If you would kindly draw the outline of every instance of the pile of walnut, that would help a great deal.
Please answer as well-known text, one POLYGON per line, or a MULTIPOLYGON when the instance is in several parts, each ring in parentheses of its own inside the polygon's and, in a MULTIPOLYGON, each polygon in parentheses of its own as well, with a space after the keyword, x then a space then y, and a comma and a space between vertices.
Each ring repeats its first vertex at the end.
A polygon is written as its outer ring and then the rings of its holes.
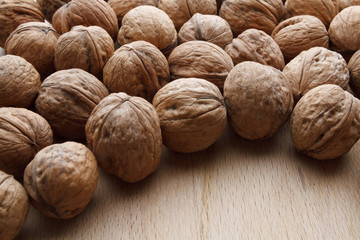
POLYGON ((291 140, 298 151, 315 159, 332 159, 347 153, 360 137, 360 102, 356 97, 360 92, 360 48, 359 31, 360 1, 331 0, 223 0, 71 0, 1 0, 0 5, 0 45, 6 53, 0 59, 0 239, 13 239, 19 232, 25 222, 30 203, 41 212, 51 217, 63 219, 74 217, 82 211, 90 201, 97 186, 99 165, 104 172, 115 175, 126 182, 137 182, 149 176, 159 165, 163 144, 171 150, 186 153, 201 151, 212 145, 224 132, 228 123, 237 134, 246 139, 255 140, 270 138, 290 119, 291 140), (353 93, 347 92, 349 85, 353 93))

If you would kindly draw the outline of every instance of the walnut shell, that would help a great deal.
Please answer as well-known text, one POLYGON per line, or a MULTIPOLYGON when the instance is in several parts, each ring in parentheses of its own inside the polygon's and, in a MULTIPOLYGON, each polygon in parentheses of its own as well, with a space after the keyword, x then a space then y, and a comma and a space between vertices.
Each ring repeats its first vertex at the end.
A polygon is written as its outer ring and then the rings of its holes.
POLYGON ((11 33, 7 40, 5 44, 5 50, 6 54, 10 54, 19 56, 25 59, 34 66, 41 76, 42 79, 44 79, 55 71, 54 62, 54 56, 56 43, 60 35, 48 24, 44 22, 29 22, 20 25, 15 31, 11 33))
POLYGON ((139 97, 132 97, 124 93, 112 93, 98 104, 93 111, 86 125, 86 137, 89 148, 93 151, 98 161, 99 165, 106 173, 115 175, 121 179, 128 182, 136 182, 142 180, 153 172, 159 165, 162 147, 162 139, 159 119, 154 107, 144 99, 139 97))
POLYGON ((217 11, 217 5, 216 0, 158 0, 158 7, 169 15, 170 19, 173 21, 177 31, 179 31, 183 24, 187 22, 194 14, 198 13, 205 14, 209 14, 216 15, 217 11))
POLYGON ((72 0, 38 0, 36 1, 40 4, 43 14, 44 12, 45 19, 50 22, 52 21, 52 18, 55 12, 62 6, 66 4, 72 0))
POLYGON ((103 68, 108 60, 112 55, 114 51, 114 43, 110 35, 103 29, 101 27, 95 26, 86 27, 82 26, 75 26, 68 32, 61 35, 57 42, 55 50, 55 57, 54 62, 56 70, 61 70, 73 68, 80 68, 94 75, 99 79, 102 79, 103 68))
POLYGON ((197 40, 201 40, 210 42, 215 44, 222 48, 223 48, 232 41, 233 37, 231 29, 229 24, 225 20, 218 16, 214 15, 204 15, 199 13, 195 13, 191 18, 191 19, 182 26, 179 32, 178 37, 179 44, 190 41, 197 40))
POLYGON ((237 36, 247 29, 253 28, 261 30, 268 34, 272 34, 271 33, 278 23, 283 13, 283 4, 281 0, 224 0, 219 13, 220 17, 224 18, 230 25, 233 32, 234 36, 237 36))
POLYGON ((280 70, 275 68, 254 62, 246 61, 235 66, 226 79, 224 86, 224 97, 228 112, 228 117, 231 126, 237 134, 244 138, 252 140, 268 138, 274 135, 277 131, 286 121, 290 115, 293 107, 293 100, 290 83, 280 70))
POLYGON ((234 66, 231 58, 223 49, 212 43, 203 41, 190 41, 180 45, 173 50, 168 59, 171 77, 172 79, 185 78, 201 78, 209 81, 213 83, 221 90, 223 89, 224 82, 229 72, 234 66))
POLYGON ((25 169, 24 178, 24 186, 29 195, 31 204, 42 213, 49 217, 61 219, 69 219, 81 213, 89 203, 97 186, 98 180, 98 171, 96 159, 91 151, 87 147, 82 144, 74 142, 67 142, 59 144, 54 144, 47 147, 38 152, 35 157, 25 169))
POLYGON ((323 160, 336 158, 348 152, 360 137, 360 101, 337 85, 326 84, 317 87, 311 90, 301 98, 295 107, 291 116, 290 129, 291 127, 291 138, 296 149, 302 153, 313 158, 323 160))
POLYGON ((4 47, 5 42, 9 35, 21 24, 27 22, 35 22, 33 21, 44 22, 44 16, 38 3, 32 0, 2 0, 0 3, 0 47, 4 47))
POLYGON ((332 49, 338 52, 357 51, 360 47, 360 43, 359 39, 360 33, 359 29, 360 19, 360 6, 353 6, 343 9, 339 14, 335 16, 329 27, 329 34, 331 46, 332 49))
POLYGON ((24 59, 18 56, 10 55, 0 56, 0 107, 6 107, 10 106, 17 107, 23 107, 27 108, 31 106, 35 99, 41 84, 40 75, 32 65, 24 59))
POLYGON ((177 46, 177 33, 174 25, 172 21, 167 14, 163 11, 155 7, 151 6, 139 6, 129 11, 124 17, 122 21, 122 25, 119 31, 118 36, 118 41, 120 45, 128 44, 134 41, 143 40, 151 43, 161 50, 166 56, 177 46))
POLYGON ((328 48, 329 46, 329 37, 325 25, 316 17, 308 15, 303 15, 290 18, 282 22, 276 27, 272 33, 272 36, 277 44, 278 44, 284 56, 286 62, 291 60, 303 51, 318 46, 328 48))
POLYGON ((109 90, 111 92, 125 92, 130 95, 143 97, 150 102, 152 101, 153 97, 158 90, 170 81, 170 75, 169 66, 166 57, 162 54, 160 50, 150 43, 143 41, 136 41, 131 43, 121 46, 108 61, 104 68, 103 81, 105 85, 109 90))
POLYGON ((225 50, 232 59, 235 65, 244 61, 253 61, 258 62, 262 64, 272 66, 280 70, 284 69, 285 63, 284 58, 280 48, 271 36, 270 36, 263 31, 255 29, 248 29, 239 35, 237 38, 233 39, 231 43, 225 47, 225 50))
POLYGON ((12 240, 18 235, 26 221, 28 215, 30 203, 26 192, 23 186, 17 181, 12 176, 0 171, 0 239, 5 240, 12 240))
POLYGON ((48 122, 41 116, 33 112, 23 108, 14 108, 2 107, 0 110, 0 136, 2 136, 0 139, 0 170, 12 175, 18 179, 22 179, 25 168, 32 159, 34 158, 35 154, 43 148, 51 144, 53 140, 53 132, 48 122))
POLYGON ((350 78, 349 85, 351 89, 358 98, 360 97, 360 50, 359 50, 355 52, 350 59, 348 65, 348 69, 350 74, 350 78))
POLYGON ((213 84, 203 79, 191 78, 183 78, 171 82, 163 87, 155 96, 153 100, 153 104, 159 116, 160 120, 163 142, 168 148, 174 151, 186 153, 201 151, 209 147, 221 136, 225 129, 227 123, 225 103, 219 89, 213 84))
POLYGON ((54 14, 52 20, 53 27, 61 34, 62 34, 71 30, 71 28, 77 25, 90 26, 97 26, 101 27, 106 30, 113 40, 115 40, 118 32, 118 23, 117 18, 115 13, 108 3, 102 0, 73 0, 59 8, 54 14))
POLYGON ((92 75, 80 69, 70 69, 56 72, 45 79, 40 88, 38 96, 35 103, 36 111, 46 119, 50 124, 53 130, 56 135, 71 139, 85 139, 85 133, 84 131, 86 122, 91 112, 100 101, 109 94, 108 91, 102 82, 92 75))

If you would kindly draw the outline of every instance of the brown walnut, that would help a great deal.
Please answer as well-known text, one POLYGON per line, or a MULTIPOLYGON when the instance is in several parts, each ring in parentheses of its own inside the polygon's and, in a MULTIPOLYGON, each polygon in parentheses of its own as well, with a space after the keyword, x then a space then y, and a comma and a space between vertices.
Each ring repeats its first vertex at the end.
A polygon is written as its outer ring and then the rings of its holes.
POLYGON ((99 165, 106 173, 115 175, 121 179, 128 182, 136 182, 142 180, 153 172, 159 164, 162 148, 162 141, 160 123, 158 116, 155 109, 149 102, 142 98, 138 97, 132 97, 124 93, 112 93, 98 104, 93 111, 86 125, 86 137, 88 146, 94 153, 98 161, 99 165))
POLYGON ((48 121, 56 135, 71 139, 85 139, 85 134, 84 130, 86 122, 91 112, 100 101, 102 99, 108 95, 108 91, 102 82, 101 82, 94 76, 80 69, 70 69, 56 72, 45 79, 40 88, 35 104, 36 111, 48 121))
POLYGON ((115 40, 118 32, 118 23, 117 18, 115 13, 108 3, 102 0, 73 0, 59 8, 54 14, 52 20, 53 27, 61 34, 62 34, 71 30, 71 28, 77 25, 90 26, 98 26, 106 30, 113 40, 115 40))
POLYGON ((129 11, 124 17, 122 21, 122 25, 119 31, 118 36, 118 41, 120 45, 122 45, 141 40, 146 41, 151 43, 162 51, 167 57, 173 49, 177 46, 177 33, 174 25, 172 21, 167 14, 163 11, 155 7, 151 6, 139 6, 129 11))
POLYGON ((33 22, 35 21, 40 22, 44 22, 44 16, 38 3, 32 0, 2 0, 0 3, 0 47, 4 47, 5 42, 8 37, 20 24, 28 22, 33 22))
POLYGON ((277 131, 286 121, 290 115, 293 107, 293 100, 290 83, 280 70, 275 68, 254 62, 246 61, 235 66, 226 79, 224 86, 224 97, 228 112, 228 117, 231 126, 237 134, 244 138, 252 140, 268 138, 274 135, 277 131))
POLYGON ((52 143, 53 139, 53 133, 51 127, 45 119, 39 115, 33 112, 23 108, 14 108, 2 107, 0 110, 0 136, 2 136, 0 139, 0 170, 12 175, 16 178, 21 179, 23 178, 24 169, 33 158, 38 151, 52 143))
POLYGON ((20 25, 15 31, 11 33, 7 40, 5 44, 5 50, 6 54, 10 54, 15 55, 22 57, 34 66, 41 76, 42 79, 44 79, 49 75, 55 72, 54 61, 54 57, 55 47, 58 39, 60 35, 48 24, 44 22, 29 22, 20 25))
POLYGON ((271 33, 278 23, 283 13, 283 4, 281 0, 224 0, 219 13, 220 17, 224 18, 230 25, 233 32, 234 36, 237 36, 247 29, 253 28, 261 30, 268 34, 272 34, 271 33))
POLYGON ((298 151, 313 158, 323 160, 336 158, 348 152, 360 137, 360 101, 349 93, 336 85, 330 84, 326 84, 317 87, 311 90, 302 97, 295 107, 292 114, 290 124, 292 141, 298 151))
POLYGON ((292 86, 292 91, 294 99, 296 102, 305 94, 310 90, 320 85, 327 84, 335 84, 346 90, 349 82, 349 72, 347 68, 347 64, 343 57, 338 53, 322 47, 315 47, 302 52, 285 66, 283 72, 290 82, 292 86))
POLYGON ((219 89, 213 84, 206 80, 194 78, 183 78, 171 82, 160 89, 153 99, 153 104, 159 116, 160 120, 163 142, 168 148, 174 151, 186 153, 201 151, 207 148, 211 145, 221 136, 225 129, 227 123, 225 103, 219 89))
POLYGON ((255 29, 248 29, 239 35, 237 38, 233 39, 231 43, 225 47, 225 50, 229 55, 232 59, 235 65, 244 61, 253 61, 258 62, 262 64, 272 66, 280 70, 284 68, 285 63, 283 55, 280 48, 271 36, 270 36, 263 31, 255 29))
POLYGON ((72 0, 38 0, 36 1, 40 4, 43 14, 44 12, 45 19, 50 22, 52 21, 52 18, 55 12, 62 6, 66 4, 72 0))
POLYGON ((350 74, 350 78, 349 85, 351 89, 358 98, 360 97, 360 50, 359 50, 355 52, 350 59, 348 65, 348 69, 350 74))
POLYGON ((30 203, 26 192, 23 186, 17 181, 12 176, 0 171, 0 239, 5 240, 12 240, 18 235, 26 221, 28 215, 30 203))
POLYGON ((100 79, 102 79, 103 68, 108 60, 112 55, 114 51, 114 43, 110 35, 103 29, 101 27, 95 26, 86 27, 82 26, 75 26, 68 32, 61 35, 57 42, 55 50, 55 58, 54 62, 56 70, 61 70, 73 68, 79 68, 88 72, 100 79))
POLYGON ((91 151, 87 147, 82 144, 74 142, 67 142, 59 144, 54 144, 47 147, 38 152, 35 157, 25 169, 24 178, 24 186, 29 195, 31 204, 42 213, 52 218, 67 219, 74 217, 83 211, 90 201, 97 186, 98 182, 98 171, 96 159, 91 151))
POLYGON ((170 81, 170 77, 169 66, 166 57, 162 54, 160 50, 150 43, 143 41, 137 41, 121 46, 108 61, 104 68, 103 81, 105 85, 109 90, 111 92, 124 92, 130 95, 142 97, 151 102, 153 97, 158 90, 170 81))
POLYGON ((40 75, 32 65, 24 59, 18 56, 10 55, 0 56, 0 107, 6 107, 10 106, 17 107, 23 107, 27 108, 31 106, 35 99, 41 84, 40 75))
POLYGON ((218 16, 214 15, 205 15, 197 13, 192 16, 190 20, 185 23, 181 28, 178 35, 179 44, 190 41, 197 40, 201 40, 210 42, 215 44, 222 48, 223 48, 232 41, 233 37, 231 29, 229 24, 225 20, 218 16))
POLYGON ((272 33, 272 36, 277 44, 278 44, 284 56, 286 63, 292 59, 302 52, 316 46, 328 48, 329 46, 329 37, 325 25, 316 17, 308 15, 300 15, 302 16, 297 16, 287 19, 279 24, 272 33))
POLYGON ((173 21, 177 31, 179 31, 183 24, 188 21, 191 17, 197 13, 205 14, 209 14, 216 15, 217 11, 217 4, 216 0, 158 0, 158 7, 162 10, 168 14, 172 21, 173 21))
POLYGON ((209 81, 213 83, 221 90, 223 89, 224 82, 229 72, 234 66, 231 58, 223 49, 212 43, 203 41, 190 41, 180 45, 173 50, 168 59, 169 63, 171 77, 172 79, 185 78, 201 78, 209 81))

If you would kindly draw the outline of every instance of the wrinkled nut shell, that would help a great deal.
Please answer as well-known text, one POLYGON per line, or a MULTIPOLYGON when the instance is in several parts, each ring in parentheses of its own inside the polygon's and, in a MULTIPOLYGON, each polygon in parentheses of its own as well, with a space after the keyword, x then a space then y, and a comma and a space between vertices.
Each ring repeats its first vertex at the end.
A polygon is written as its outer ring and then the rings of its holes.
POLYGON ((66 142, 61 144, 54 144, 45 148, 38 152, 33 160, 27 167, 24 174, 24 185, 30 197, 30 201, 34 207, 44 214, 52 218, 65 219, 71 218, 77 215, 83 211, 90 201, 97 186, 98 180, 98 172, 96 159, 90 150, 84 145, 74 142, 66 142))
POLYGON ((40 5, 43 13, 44 13, 46 20, 50 21, 51 22, 54 14, 60 7, 71 1, 72 0, 37 0, 37 1, 40 5))
POLYGON ((322 47, 315 47, 301 53, 287 64, 284 69, 283 72, 290 82, 292 86, 293 95, 296 102, 306 93, 313 88, 323 84, 335 84, 346 90, 349 82, 349 72, 347 68, 347 64, 343 57, 338 53, 334 52, 322 47))
POLYGON ((225 50, 232 59, 235 65, 242 62, 247 61, 254 61, 266 65, 272 66, 280 70, 284 68, 285 63, 283 55, 280 48, 271 36, 260 30, 254 29, 248 29, 238 36, 237 38, 233 39, 231 43, 225 47, 225 50))
POLYGON ((350 59, 348 64, 348 68, 350 73, 350 78, 349 85, 351 88, 351 89, 358 98, 360 97, 360 50, 356 52, 355 52, 351 58, 350 59))
POLYGON ((285 76, 278 69, 254 62, 247 61, 236 65, 229 74, 224 85, 224 97, 228 112, 228 117, 231 126, 237 134, 244 138, 252 140, 268 138, 274 135, 277 131, 286 121, 290 115, 293 107, 293 99, 290 84, 285 76))
POLYGON ((55 53, 55 58, 54 62, 56 70, 60 70, 74 68, 79 68, 88 72, 100 79, 102 79, 103 68, 108 60, 112 55, 114 51, 114 43, 110 35, 103 29, 101 27, 95 26, 86 27, 82 26, 75 26, 68 32, 62 35, 57 42, 55 53))
POLYGON ((36 111, 46 119, 50 124, 55 134, 70 139, 81 139, 85 138, 85 133, 84 131, 86 122, 91 112, 100 101, 109 94, 104 84, 92 75, 80 69, 70 69, 56 72, 45 79, 40 88, 35 104, 36 111))
POLYGON ((18 56, 10 55, 0 56, 0 107, 22 107, 26 108, 30 107, 33 103, 39 90, 41 83, 40 76, 32 64, 31 64, 24 59, 18 56))
POLYGON ((0 171, 0 239, 5 240, 13 240, 18 234, 21 230, 26 221, 28 215, 30 203, 26 192, 23 186, 18 182, 12 176, 0 171))
POLYGON ((161 89, 154 97, 153 104, 159 116, 164 144, 170 149, 174 151, 187 153, 200 151, 206 149, 216 141, 225 130, 227 122, 226 113, 226 109, 223 98, 219 90, 214 84, 202 79, 190 78, 186 79, 179 79, 171 82, 161 89))
POLYGON ((121 46, 112 56, 104 67, 103 82, 110 92, 124 92, 132 96, 140 96, 151 102, 153 97, 158 90, 170 81, 170 75, 169 66, 166 57, 162 54, 160 50, 150 43, 143 41, 137 41, 121 46))
POLYGON ((159 119, 154 107, 144 99, 139 97, 132 97, 124 93, 112 93, 98 104, 93 111, 86 125, 86 137, 88 146, 94 153, 98 161, 99 165, 106 173, 115 175, 121 179, 128 182, 136 182, 142 180, 153 172, 159 165, 162 147, 162 141, 160 123, 159 119))
POLYGON ((41 76, 42 79, 44 79, 55 71, 54 63, 54 59, 55 47, 58 39, 60 35, 52 28, 49 24, 41 22, 28 22, 20 25, 15 31, 11 33, 7 40, 5 44, 5 50, 6 54, 10 54, 15 55, 22 57, 34 66, 41 76))
POLYGON ((221 90, 223 89, 224 82, 229 72, 234 66, 231 58, 223 49, 214 44, 203 41, 190 41, 180 45, 173 50, 168 59, 170 69, 171 79, 186 78, 201 78, 209 81, 213 83, 221 90))
POLYGON ((52 143, 53 139, 53 134, 50 126, 44 118, 34 112, 21 108, 13 108, 1 107, 0 112, 0 170, 12 175, 20 180, 23 177, 24 169, 33 158, 38 151, 52 143))
POLYGON ((290 124, 292 141, 298 151, 306 155, 320 160, 337 158, 348 152, 360 137, 360 104, 359 100, 338 86, 330 84, 326 84, 317 87, 311 90, 301 98, 295 107, 292 114, 290 124))

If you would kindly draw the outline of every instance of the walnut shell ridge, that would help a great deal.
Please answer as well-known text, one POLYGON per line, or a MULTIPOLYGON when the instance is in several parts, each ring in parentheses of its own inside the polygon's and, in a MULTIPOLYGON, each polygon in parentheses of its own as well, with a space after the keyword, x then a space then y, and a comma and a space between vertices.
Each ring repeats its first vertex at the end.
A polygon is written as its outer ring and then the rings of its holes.
POLYGON ((353 54, 348 63, 348 69, 350 74, 350 78, 349 85, 351 89, 358 98, 360 97, 360 49, 353 54))
POLYGON ((326 84, 317 87, 311 90, 301 98, 295 107, 291 116, 290 126, 292 142, 298 151, 313 158, 321 160, 337 158, 348 152, 360 137, 360 104, 359 100, 337 85, 330 84, 326 84))
POLYGON ((92 196, 97 187, 98 181, 98 171, 96 159, 91 151, 87 147, 82 144, 74 142, 65 142, 60 144, 54 144, 47 147, 38 152, 35 157, 25 169, 24 178, 24 186, 29 195, 31 204, 43 214, 50 217, 60 219, 69 219, 81 213, 91 200, 92 196))
POLYGON ((136 182, 142 180, 153 172, 159 164, 162 148, 162 139, 161 134, 160 121, 155 109, 149 102, 142 98, 138 97, 132 97, 124 93, 112 93, 101 101, 93 110, 86 125, 86 137, 88 145, 95 155, 99 165, 106 173, 114 175, 127 182, 136 182))
POLYGON ((72 0, 38 0, 36 1, 40 4, 43 14, 44 12, 45 19, 50 22, 52 21, 52 18, 55 12, 61 7, 71 1, 72 0))

